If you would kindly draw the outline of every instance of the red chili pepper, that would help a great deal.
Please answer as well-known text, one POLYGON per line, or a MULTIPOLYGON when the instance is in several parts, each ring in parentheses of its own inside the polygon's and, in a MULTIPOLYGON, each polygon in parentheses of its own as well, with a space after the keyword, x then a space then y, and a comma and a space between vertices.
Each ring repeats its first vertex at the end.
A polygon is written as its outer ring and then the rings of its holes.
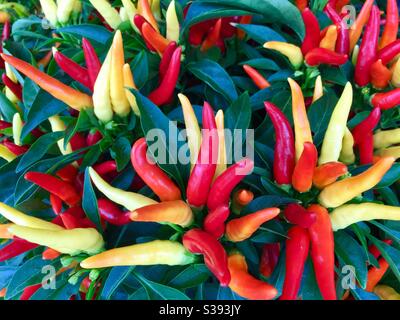
POLYGON ((98 164, 97 164, 93 167, 96 172, 101 176, 108 175, 106 174, 117 172, 117 165, 115 160, 111 160, 98 164))
POLYGON ((254 167, 254 162, 247 158, 245 158, 231 166, 227 169, 219 176, 216 179, 212 185, 208 196, 207 205, 210 210, 214 210, 221 205, 229 204, 230 196, 234 188, 249 174, 253 171, 254 167))
POLYGON ((293 188, 297 191, 302 193, 310 190, 312 186, 314 170, 316 167, 318 159, 318 152, 316 148, 313 143, 309 142, 305 142, 304 145, 303 151, 299 159, 296 164, 293 172, 292 181, 293 188))
POLYGON ((219 281, 221 286, 228 286, 230 282, 231 278, 230 273, 228 267, 228 261, 226 252, 224 248, 220 242, 213 236, 200 229, 191 229, 183 235, 182 241, 187 250, 195 254, 200 254, 204 255, 204 260, 206 265, 219 281))
POLYGON ((299 226, 306 229, 310 227, 316 220, 316 214, 307 210, 298 204, 294 203, 292 203, 287 205, 283 213, 284 213, 285 218, 291 223, 299 226))
POLYGON ((25 287, 21 296, 20 296, 19 300, 30 300, 30 299, 34 294, 35 293, 42 287, 42 284, 40 283, 38 284, 32 285, 25 287))
POLYGON ((73 151, 79 150, 83 148, 87 147, 86 140, 86 138, 80 133, 78 132, 74 134, 70 141, 71 146, 73 151))
POLYGON ((78 169, 74 166, 70 164, 64 167, 56 172, 56 175, 62 180, 70 183, 74 183, 78 174, 78 169))
POLYGON ((377 56, 376 58, 382 60, 382 63, 385 65, 389 64, 399 53, 400 55, 400 39, 397 40, 389 44, 378 51, 377 56))
POLYGON ((305 61, 307 65, 312 66, 317 66, 321 64, 325 64, 333 66, 338 66, 342 65, 346 63, 349 57, 345 54, 340 54, 325 48, 314 48, 307 53, 305 57, 305 61))
POLYGON ((0 130, 5 130, 3 129, 11 128, 12 126, 12 124, 3 120, 0 120, 0 130))
POLYGON ((311 257, 313 262, 316 279, 322 296, 324 300, 336 300, 335 276, 334 267, 335 260, 334 257, 334 241, 332 227, 328 211, 320 205, 313 205, 308 208, 308 212, 314 212, 316 215, 316 222, 308 229, 311 241, 311 257))
MULTIPOLYGON (((142 34, 142 30, 143 24, 147 22, 147 20, 142 16, 137 14, 134 18, 134 23, 135 25, 142 34)), ((153 52, 156 51, 154 48, 147 39, 143 38, 144 41, 148 49, 153 52)))
POLYGON ((79 206, 75 207, 68 208, 66 211, 63 212, 68 213, 81 220, 85 218, 86 216, 86 215, 83 209, 79 206))
POLYGON ((37 247, 38 247, 38 245, 27 241, 22 239, 15 238, 8 244, 2 248, 0 250, 0 262, 3 262, 33 249, 37 247))
POLYGON ((115 204, 107 199, 103 198, 99 198, 101 199, 98 199, 98 206, 100 217, 105 221, 106 221, 111 224, 116 225, 125 225, 131 222, 130 217, 130 211, 124 212, 118 208, 115 204))
POLYGON ((206 37, 201 46, 200 50, 203 52, 207 51, 213 47, 217 45, 218 40, 220 39, 221 33, 222 20, 221 18, 216 21, 216 22, 214 26, 210 29, 206 37))
POLYGON ((97 130, 93 132, 92 131, 90 132, 89 133, 86 138, 86 142, 87 146, 92 146, 98 143, 103 137, 100 131, 97 130))
POLYGON ((168 70, 169 65, 171 60, 174 53, 177 48, 177 44, 175 41, 171 41, 168 45, 163 54, 159 67, 159 72, 160 80, 164 79, 165 76, 168 70))
POLYGON ((300 11, 303 11, 308 5, 308 0, 295 0, 295 3, 297 7, 300 11))
POLYGON ((371 11, 370 16, 361 43, 354 74, 356 84, 361 87, 367 85, 370 81, 370 70, 372 65, 376 59, 379 33, 380 29, 380 12, 378 7, 374 5, 371 11))
POLYGON ((80 83, 93 91, 93 87, 89 76, 88 69, 81 66, 77 63, 60 52, 57 49, 53 48, 53 56, 58 66, 67 74, 74 80, 80 83))
POLYGON ((22 91, 22 87, 20 84, 16 83, 14 83, 4 72, 2 75, 2 80, 5 86, 9 88, 12 93, 21 101, 22 101, 23 95, 22 91))
POLYGON ((285 278, 282 291, 282 294, 278 300, 296 300, 300 287, 306 259, 308 255, 310 243, 310 238, 307 230, 300 227, 294 226, 288 232, 288 238, 286 241, 286 269, 285 278))
POLYGON ((374 62, 371 66, 370 72, 371 82, 374 88, 378 89, 382 89, 386 88, 389 84, 391 80, 392 76, 392 72, 382 63, 382 60, 378 59, 378 60, 374 62))
POLYGON ((320 40, 320 30, 319 23, 316 17, 312 11, 307 7, 301 12, 302 16, 305 27, 305 36, 301 48, 304 56, 312 49, 319 47, 320 40))
POLYGON ((82 38, 82 46, 85 58, 85 60, 87 68, 87 72, 90 80, 90 84, 91 84, 90 88, 93 89, 98 75, 100 71, 101 67, 101 63, 98 57, 94 48, 91 44, 86 38, 82 38))
POLYGON ((247 74, 252 80, 257 87, 262 90, 266 88, 270 87, 270 83, 266 80, 262 74, 261 74, 255 69, 248 65, 244 65, 243 68, 247 74))
POLYGON ((203 229, 210 234, 211 234, 217 238, 220 238, 225 232, 225 223, 228 218, 230 214, 229 206, 227 205, 221 205, 208 213, 204 221, 203 229))
POLYGON ((181 199, 181 191, 166 173, 154 163, 150 162, 147 152, 147 143, 145 138, 140 138, 142 139, 137 140, 133 146, 131 152, 131 160, 133 167, 137 173, 141 178, 160 199, 162 201, 170 201, 177 200, 181 199))
POLYGON ((81 222, 73 215, 67 212, 64 212, 60 214, 60 216, 66 229, 70 229, 81 228, 82 226, 81 222))
POLYGON ((54 213, 57 215, 59 215, 62 211, 63 208, 62 204, 62 200, 57 196, 53 194, 50 194, 50 203, 54 213))
POLYGON ((372 132, 368 133, 367 133, 363 140, 359 143, 358 148, 359 152, 360 164, 362 165, 371 164, 373 163, 374 153, 374 143, 373 136, 372 132))
POLYGON ((217 20, 215 19, 210 19, 197 24, 196 24, 190 28, 189 33, 189 43, 194 46, 198 46, 202 44, 205 37, 209 31, 215 24, 217 20))
POLYGON ((267 278, 271 276, 278 262, 280 254, 280 244, 278 243, 273 243, 269 244, 265 244, 262 249, 262 252, 260 262, 260 266, 259 268, 262 275, 267 278))
POLYGON ((182 48, 178 47, 173 54, 167 71, 159 87, 150 93, 148 97, 153 103, 159 106, 165 104, 169 102, 173 96, 174 91, 178 80, 181 66, 181 58, 182 48))
POLYGON ((11 23, 8 19, 4 24, 3 27, 1 41, 2 39, 2 43, 3 42, 9 39, 11 34, 11 23))
POLYGON ((76 206, 80 204, 81 200, 81 196, 72 185, 55 177, 48 174, 37 172, 29 172, 25 174, 25 179, 39 186, 47 191, 56 195, 62 200, 71 206, 76 206))
POLYGON ((400 105, 400 88, 397 88, 390 91, 383 93, 377 93, 372 96, 371 100, 371 104, 375 107, 385 110, 390 109, 399 105, 400 105))
POLYGON ((280 109, 270 102, 265 102, 265 107, 268 114, 272 121, 275 131, 275 139, 276 143, 274 153, 273 171, 276 182, 281 185, 291 183, 292 176, 295 165, 295 148, 293 131, 287 118, 280 109))
POLYGON ((372 132, 378 124, 380 120, 381 116, 381 110, 378 108, 374 108, 369 115, 369 116, 356 126, 353 128, 352 133, 354 140, 354 144, 356 145, 362 142, 366 135, 372 132))
POLYGON ((325 6, 324 11, 337 27, 338 29, 338 34, 336 44, 335 51, 340 54, 347 55, 349 54, 350 46, 350 39, 348 27, 347 27, 345 19, 342 18, 336 11, 330 3, 329 3, 325 6))
POLYGON ((24 146, 19 146, 10 141, 6 139, 4 140, 3 140, 2 144, 8 148, 11 152, 18 156, 19 156, 26 153, 28 151, 28 147, 24 146))
POLYGON ((388 0, 387 2, 386 21, 383 33, 380 42, 379 47, 382 48, 393 42, 397 39, 397 35, 399 26, 399 16, 397 0, 388 0))
POLYGON ((211 106, 205 101, 202 113, 203 123, 203 137, 197 161, 190 175, 187 188, 187 199, 189 204, 196 207, 203 207, 207 202, 211 184, 215 173, 218 154, 218 134, 213 110, 211 106))
MULTIPOLYGON (((369 246, 368 250, 377 260, 380 257, 381 253, 379 249, 374 245, 370 245, 372 246, 369 246)), ((390 239, 386 239, 382 241, 390 246, 393 242, 394 241, 390 239)))

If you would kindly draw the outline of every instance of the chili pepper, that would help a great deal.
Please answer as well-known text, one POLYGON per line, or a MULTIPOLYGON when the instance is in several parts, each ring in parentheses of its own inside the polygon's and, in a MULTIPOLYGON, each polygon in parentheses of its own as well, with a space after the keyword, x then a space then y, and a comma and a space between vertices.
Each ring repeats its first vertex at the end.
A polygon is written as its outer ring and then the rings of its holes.
POLYGON ((167 9, 165 18, 166 20, 166 29, 167 27, 166 34, 166 38, 171 41, 179 41, 179 36, 180 32, 179 23, 176 11, 175 4, 175 0, 171 1, 167 9))
POLYGON ((357 63, 358 56, 359 52, 359 47, 360 46, 356 45, 353 51, 352 56, 352 63, 354 67, 357 63))
POLYGON ((186 265, 194 262, 194 256, 187 251, 184 246, 177 242, 166 240, 155 240, 146 243, 142 243, 109 250, 83 260, 80 264, 82 268, 87 269, 102 268, 116 266, 147 265, 186 265))
POLYGON ((24 146, 19 146, 11 142, 6 139, 2 142, 4 146, 5 146, 13 153, 17 156, 19 156, 26 153, 28 150, 28 148, 24 146))
POLYGON ((14 143, 18 146, 20 146, 22 145, 21 140, 21 135, 23 126, 23 122, 19 113, 17 112, 16 112, 13 117, 12 123, 12 127, 14 143))
POLYGON ((400 157, 400 148, 399 146, 395 146, 397 147, 386 148, 378 150, 377 155, 383 157, 394 157, 397 161, 400 157))
POLYGON ((360 163, 361 165, 370 164, 373 162, 374 153, 374 149, 373 136, 371 132, 366 134, 365 138, 362 140, 358 146, 359 152, 360 163))
POLYGON ((119 204, 131 211, 133 211, 139 208, 149 205, 157 203, 157 202, 151 199, 140 194, 122 190, 115 188, 110 185, 103 179, 100 176, 94 169, 90 167, 89 169, 89 173, 93 183, 106 197, 115 203, 119 204))
POLYGON ((129 104, 131 108, 137 116, 140 116, 140 112, 137 103, 136 99, 134 95, 131 91, 130 89, 134 89, 137 90, 136 84, 135 84, 132 72, 129 64, 125 64, 123 67, 123 78, 126 96, 128 100, 129 104))
POLYGON ((377 93, 373 94, 371 100, 371 104, 375 107, 385 110, 393 108, 399 105, 400 103, 400 88, 397 88, 390 91, 383 93, 377 93))
POLYGON ((318 205, 311 205, 307 210, 316 214, 316 222, 308 228, 311 242, 311 257, 313 262, 316 279, 322 296, 324 300, 336 300, 335 276, 334 267, 335 262, 334 255, 334 241, 332 227, 328 211, 324 208, 318 205))
POLYGON ((62 204, 62 200, 57 196, 53 194, 50 194, 50 203, 54 213, 57 215, 59 215, 62 211, 63 208, 62 204))
POLYGON ((286 207, 283 213, 284 213, 285 218, 291 223, 299 226, 306 229, 310 227, 316 220, 316 214, 308 211, 297 203, 291 203, 286 206, 286 207))
POLYGON ((130 0, 122 0, 123 7, 125 10, 132 27, 135 29, 134 18, 137 13, 137 9, 133 2, 130 0))
POLYGON ((370 73, 371 81, 372 84, 374 88, 379 89, 383 89, 387 87, 392 77, 392 73, 384 64, 383 66, 382 60, 379 59, 371 65, 370 73))
POLYGON ((72 165, 66 165, 66 166, 56 172, 56 175, 62 180, 70 183, 74 183, 78 174, 78 171, 76 167, 72 165))
POLYGON ((80 228, 82 227, 82 225, 78 219, 74 216, 71 214, 67 212, 64 212, 60 214, 60 216, 66 229, 71 230, 71 229, 80 228))
POLYGON ((5 146, 2 144, 0 144, 0 158, 2 158, 6 160, 8 162, 10 162, 17 158, 18 157, 5 146))
POLYGON ((107 122, 113 119, 113 112, 110 93, 111 61, 112 63, 112 46, 103 63, 95 83, 93 93, 93 98, 94 112, 97 118, 103 122, 107 122))
POLYGON ((144 22, 141 29, 142 35, 147 42, 151 44, 151 47, 155 49, 159 54, 161 56, 162 56, 170 42, 169 40, 165 38, 152 27, 149 22, 144 22))
POLYGON ((192 253, 197 254, 202 254, 204 257, 204 261, 206 265, 209 269, 219 281, 221 286, 228 286, 231 280, 231 276, 228 267, 228 261, 226 252, 224 248, 220 242, 213 236, 200 229, 191 229, 183 235, 182 241, 185 248, 192 253))
POLYGON ((348 165, 353 164, 355 161, 355 156, 353 148, 354 148, 354 139, 352 134, 350 130, 346 127, 344 136, 342 142, 342 147, 339 158, 340 161, 348 165))
POLYGON ((248 65, 243 65, 243 68, 247 74, 252 80, 257 87, 261 90, 270 87, 270 83, 255 69, 248 65))
POLYGON ((87 68, 87 70, 91 85, 90 88, 94 88, 94 87, 96 80, 101 68, 101 63, 98 57, 94 48, 91 44, 86 38, 82 38, 82 46, 86 64, 87 68))
POLYGON ((100 216, 102 219, 114 225, 125 225, 131 222, 129 215, 130 215, 130 212, 124 212, 117 207, 114 203, 104 198, 100 198, 99 200, 98 198, 98 208, 100 216))
MULTIPOLYGON (((250 24, 251 22, 253 17, 250 15, 244 15, 246 16, 242 16, 239 21, 240 24, 250 24)), ((238 39, 244 39, 246 32, 240 29, 237 29, 237 35, 238 39)))
POLYGON ((205 101, 202 112, 203 124, 203 134, 201 147, 198 156, 197 161, 190 175, 187 188, 187 199, 189 204, 196 207, 201 207, 206 204, 210 191, 211 184, 216 170, 216 165, 218 153, 218 133, 216 129, 216 124, 213 110, 211 106, 205 101))
POLYGON ((242 297, 253 300, 271 300, 277 296, 278 292, 276 288, 271 285, 252 276, 248 271, 248 267, 244 256, 237 252, 228 257, 228 265, 229 271, 231 275, 231 279, 229 283, 229 288, 236 293, 242 297))
POLYGON ((48 230, 14 225, 9 228, 9 230, 13 235, 26 240, 30 242, 49 247, 61 253, 75 255, 80 253, 95 254, 103 249, 104 243, 102 236, 98 233, 96 229, 90 228, 79 228, 68 230, 48 230))
POLYGON ((96 172, 101 176, 103 176, 110 173, 114 173, 117 172, 117 165, 115 161, 116 160, 111 160, 101 163, 97 164, 93 167, 96 172))
MULTIPOLYGON (((377 259, 381 256, 381 252, 380 251, 375 245, 372 245, 368 247, 369 254, 370 253, 377 259)), ((393 242, 391 239, 386 239, 382 241, 390 246, 393 242)))
POLYGON ((350 39, 349 32, 348 28, 346 24, 346 20, 341 17, 336 11, 331 4, 332 3, 327 3, 327 4, 324 9, 324 11, 332 21, 337 27, 337 32, 338 32, 336 44, 335 49, 336 52, 343 55, 348 55, 350 51, 350 39))
POLYGON ((25 174, 24 178, 29 181, 39 186, 49 192, 59 197, 62 201, 66 202, 69 206, 74 206, 78 205, 81 201, 81 195, 77 193, 74 187, 70 184, 55 177, 48 174, 43 173, 39 172, 32 172, 32 171, 25 174))
POLYGON ((330 215, 333 229, 335 231, 346 228, 349 225, 363 221, 369 221, 378 219, 389 220, 400 220, 400 208, 395 206, 389 206, 381 204, 373 203, 364 203, 360 204, 354 204, 346 205, 339 207, 332 211, 330 215))
POLYGON ((348 170, 346 165, 340 162, 329 162, 324 164, 317 167, 314 171, 313 179, 313 183, 318 189, 322 189, 329 185, 333 183, 340 177, 348 173, 348 170))
POLYGON ((321 64, 327 64, 333 66, 338 66, 342 65, 346 63, 349 57, 345 54, 340 54, 325 48, 315 48, 310 51, 309 51, 305 57, 305 61, 307 65, 312 66, 317 66, 321 64))
POLYGON ((0 120, 0 130, 2 130, 12 127, 12 124, 3 120, 0 120))
POLYGON ((381 300, 400 300, 400 294, 391 287, 390 287, 386 285, 376 285, 373 291, 381 300))
POLYGON ((370 17, 367 24, 365 32, 363 36, 357 60, 357 63, 355 67, 355 73, 354 75, 356 84, 361 87, 367 85, 370 81, 370 70, 372 65, 376 59, 377 52, 378 40, 380 28, 380 12, 378 7, 374 5, 371 11, 370 17))
POLYGON ((229 216, 230 214, 229 206, 227 205, 221 205, 213 210, 209 211, 204 221, 204 223, 203 227, 205 231, 214 236, 218 239, 219 238, 225 233, 225 222, 229 216))
POLYGON ((316 17, 312 11, 307 7, 301 12, 302 17, 305 27, 305 36, 301 48, 303 55, 306 55, 310 50, 318 47, 320 42, 320 29, 318 21, 316 17))
POLYGON ((197 160, 202 138, 200 128, 198 122, 192 106, 189 100, 186 96, 182 94, 178 94, 178 97, 181 103, 183 112, 188 142, 188 145, 190 153, 190 160, 192 169, 197 160))
POLYGON ((97 130, 93 131, 91 130, 88 134, 86 140, 87 147, 88 146, 92 146, 98 143, 103 137, 100 131, 97 130))
POLYGON ((14 95, 21 101, 22 101, 22 89, 21 85, 14 83, 4 72, 2 75, 2 80, 5 86, 9 88, 14 95))
POLYGON ((293 226, 288 232, 288 238, 286 241, 286 270, 282 293, 279 299, 282 300, 296 300, 299 291, 305 263, 308 255, 310 243, 310 237, 307 230, 296 226, 293 226))
POLYGON ((251 214, 238 218, 232 220, 227 223, 226 228, 226 236, 229 241, 235 242, 239 242, 247 239, 251 237, 253 233, 257 231, 260 226, 264 223, 271 220, 280 214, 280 210, 277 208, 266 208, 268 209, 263 209, 251 214))
POLYGON ((221 30, 222 20, 221 18, 216 21, 216 22, 214 26, 210 29, 205 39, 202 43, 200 50, 203 52, 207 51, 213 47, 217 45, 218 39, 220 39, 221 34, 221 30))
POLYGON ((245 206, 249 204, 254 198, 254 193, 249 190, 244 189, 240 189, 236 192, 235 193, 233 198, 236 203, 241 206, 245 206))
POLYGON ((91 107, 93 106, 92 102, 91 97, 68 86, 67 86, 54 78, 46 74, 35 68, 26 62, 17 58, 5 54, 1 54, 1 57, 8 63, 24 74, 42 88, 56 98, 62 101, 68 105, 72 108, 79 111, 84 108, 91 107))
POLYGON ((64 228, 52 223, 43 220, 32 216, 27 215, 5 204, 0 202, 0 213, 3 217, 12 222, 18 225, 23 226, 41 229, 45 229, 57 231, 58 230, 63 230, 64 228))
POLYGON ((398 5, 396 0, 388 0, 387 2, 386 21, 383 33, 380 41, 379 46, 380 49, 395 41, 397 38, 398 29, 399 25, 399 18, 398 5))
POLYGON ((147 149, 147 143, 145 138, 140 138, 142 139, 137 140, 133 146, 131 152, 131 160, 133 167, 137 173, 141 178, 153 191, 160 199, 162 201, 170 201, 177 200, 181 199, 181 192, 174 182, 170 179, 166 173, 155 164, 153 159, 149 159, 149 155, 147 149))
MULTIPOLYGON (((143 24, 146 22, 147 22, 145 18, 138 14, 136 14, 134 18, 134 23, 136 27, 140 32, 140 33, 144 33, 142 31, 143 24)), ((144 41, 147 47, 150 51, 154 52, 156 51, 152 45, 145 39, 147 38, 143 38, 144 41)))
POLYGON ((371 112, 367 118, 366 118, 356 126, 354 128, 352 131, 352 137, 353 135, 355 145, 359 144, 365 138, 366 134, 373 132, 373 131, 378 124, 380 120, 381 116, 381 110, 378 108, 374 108, 371 112))
POLYGON ((314 170, 316 166, 318 159, 318 153, 316 148, 312 142, 305 142, 303 150, 301 155, 294 169, 292 179, 292 184, 294 189, 299 192, 306 192, 310 190, 312 186, 313 176, 314 170))
POLYGON ((321 152, 319 159, 319 164, 323 164, 329 162, 336 162, 339 158, 342 147, 342 142, 347 126, 347 119, 351 108, 353 97, 353 91, 352 86, 350 82, 348 82, 345 87, 341 96, 335 107, 329 122, 322 145, 321 152))
POLYGON ((158 34, 159 32, 158 25, 154 16, 148 0, 138 0, 138 2, 137 6, 139 14, 143 16, 150 24, 158 34))
MULTIPOLYGON (((58 115, 56 115, 49 117, 48 120, 49 121, 51 126, 52 132, 65 132, 66 130, 66 126, 64 122, 62 121, 58 115)), ((69 154, 73 152, 72 149, 71 145, 69 142, 64 148, 64 138, 58 140, 57 143, 59 149, 61 153, 61 154, 65 155, 69 154)))
POLYGON ((297 7, 300 11, 303 11, 308 5, 308 0, 295 0, 295 3, 297 7))
POLYGON ((323 189, 318 198, 321 204, 328 208, 335 208, 343 204, 364 192, 372 188, 379 183, 382 178, 392 166, 394 162, 394 158, 388 157, 387 158, 383 158, 361 174, 335 182, 323 189))
POLYGON ((40 4, 43 12, 46 18, 51 24, 51 25, 56 26, 58 22, 57 15, 57 5, 54 0, 40 0, 40 4))
POLYGON ((270 41, 265 43, 264 43, 263 47, 268 49, 275 50, 279 52, 288 58, 290 62, 295 69, 299 69, 302 66, 303 62, 303 55, 300 48, 299 47, 289 43, 274 41, 270 41))
POLYGON ((178 80, 181 67, 181 60, 182 48, 178 47, 175 51, 172 57, 167 71, 165 75, 158 88, 151 92, 148 97, 153 103, 159 106, 165 104, 170 101, 173 96, 174 91, 178 80))
POLYGON ((400 55, 400 39, 389 44, 378 51, 377 56, 376 58, 382 60, 382 62, 385 66, 391 62, 396 58, 399 53, 400 55))
POLYGON ((222 109, 219 109, 215 117, 216 125, 218 133, 218 157, 216 170, 215 174, 213 178, 213 181, 223 173, 227 168, 226 149, 225 138, 225 134, 224 113, 222 109))
POLYGON ((322 39, 319 44, 319 47, 322 48, 327 49, 334 52, 338 35, 338 29, 336 25, 330 25, 327 29, 325 36, 322 39))
POLYGON ((106 0, 89 0, 90 2, 93 6, 100 14, 111 28, 115 30, 122 22, 117 10, 111 6, 111 4, 106 0))
POLYGON ((69 19, 74 7, 76 0, 66 0, 62 1, 58 1, 57 4, 57 18, 59 22, 63 24, 68 22, 69 19))
POLYGON ((202 44, 204 38, 207 33, 211 27, 211 26, 213 26, 208 24, 215 23, 215 20, 211 19, 211 20, 204 21, 200 23, 194 25, 190 28, 189 33, 189 37, 188 39, 190 44, 194 46, 198 46, 198 45, 202 44))
POLYGON ((391 84, 395 87, 399 88, 400 86, 400 60, 399 60, 392 66, 391 70, 392 74, 391 80, 391 84))
POLYGON ((169 65, 173 55, 178 46, 177 47, 177 43, 175 41, 171 41, 168 45, 163 54, 161 59, 159 67, 159 71, 160 79, 162 80, 165 76, 168 70, 169 65))
POLYGON ((312 103, 316 102, 319 99, 323 96, 324 92, 323 90, 324 90, 321 76, 319 74, 317 78, 316 78, 313 95, 312 103))
POLYGON ((19 300, 23 301, 28 300, 42 287, 42 283, 38 283, 40 284, 36 284, 25 287, 20 297, 19 296, 19 300))
POLYGON ((37 245, 29 242, 22 239, 14 239, 8 244, 0 249, 0 262, 4 262, 5 261, 13 258, 33 249, 37 247, 37 245))
POLYGON ((54 47, 52 49, 54 59, 59 67, 74 80, 80 83, 89 89, 93 89, 89 76, 87 69, 81 66, 77 63, 60 52, 54 47))
POLYGON ((0 224, 0 239, 12 239, 13 237, 14 236, 10 233, 9 233, 8 229, 12 224, 8 223, 10 224, 0 224))
POLYGON ((260 265, 259 270, 262 275, 267 278, 271 276, 278 262, 280 254, 280 244, 278 243, 268 243, 263 246, 260 261, 260 265))
POLYGON ((388 263, 384 258, 379 258, 381 259, 378 259, 379 268, 375 267, 370 268, 368 272, 366 288, 365 290, 368 292, 373 292, 374 289, 379 282, 383 277, 386 272, 389 268, 389 264, 388 263))
POLYGON ((378 131, 374 136, 374 147, 377 148, 386 148, 386 147, 400 143, 400 129, 394 129, 390 130, 378 131))
POLYGON ((349 31, 350 35, 350 51, 353 51, 362 33, 364 26, 368 21, 372 7, 374 4, 374 0, 366 0, 363 5, 356 19, 352 25, 349 31))

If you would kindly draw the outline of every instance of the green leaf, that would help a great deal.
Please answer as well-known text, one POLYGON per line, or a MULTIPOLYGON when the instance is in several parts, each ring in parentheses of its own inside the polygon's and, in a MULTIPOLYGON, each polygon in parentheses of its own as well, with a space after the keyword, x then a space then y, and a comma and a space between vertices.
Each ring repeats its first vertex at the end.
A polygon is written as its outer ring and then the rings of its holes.
POLYGON ((276 63, 274 60, 265 58, 256 58, 247 61, 241 62, 240 65, 245 65, 245 64, 257 69, 266 70, 278 71, 281 69, 280 68, 276 63))
POLYGON ((73 25, 56 29, 55 32, 58 33, 68 33, 73 35, 79 38, 85 37, 87 39, 104 45, 105 44, 110 41, 113 34, 104 27, 91 24, 81 24, 79 25, 73 25))
POLYGON ((101 299, 108 300, 112 299, 111 298, 114 293, 126 278, 127 276, 131 274, 135 267, 131 266, 122 266, 120 267, 113 267, 109 273, 106 280, 101 292, 101 299))
POLYGON ((119 137, 113 144, 110 151, 112 158, 116 161, 117 165, 117 170, 120 171, 124 169, 126 167, 130 160, 131 145, 130 141, 127 138, 123 137, 119 137))
POLYGON ((292 203, 298 203, 299 201, 293 198, 277 196, 273 195, 265 195, 259 197, 255 199, 242 210, 244 214, 248 213, 252 213, 263 209, 268 208, 283 206, 292 203))
POLYGON ((168 286, 171 286, 180 289, 185 289, 197 286, 202 283, 206 281, 210 276, 210 272, 208 268, 203 264, 194 264, 187 267, 168 282, 168 286))
POLYGON ((87 216, 96 226, 99 231, 102 231, 102 229, 99 212, 98 213, 98 208, 96 195, 91 182, 88 167, 85 171, 84 184, 83 196, 82 203, 82 207, 85 212, 87 216))
POLYGON ((18 112, 16 108, 12 102, 1 92, 0 93, 0 110, 1 114, 5 121, 10 122, 12 122, 14 114, 18 112))
POLYGON ((272 29, 266 26, 250 24, 237 24, 236 27, 246 32, 247 35, 252 39, 253 39, 260 44, 264 44, 265 42, 272 41, 286 42, 286 39, 279 34, 279 33, 272 29))

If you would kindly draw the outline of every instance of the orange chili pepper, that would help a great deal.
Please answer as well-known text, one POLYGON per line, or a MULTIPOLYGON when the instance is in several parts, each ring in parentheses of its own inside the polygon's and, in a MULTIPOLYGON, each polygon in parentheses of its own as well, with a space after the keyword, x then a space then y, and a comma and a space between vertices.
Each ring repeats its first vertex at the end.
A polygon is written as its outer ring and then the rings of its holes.
POLYGON ((159 30, 157 22, 154 16, 150 5, 149 0, 138 0, 138 4, 137 6, 139 14, 142 16, 147 20, 157 33, 159 33, 159 30))
POLYGON ((222 18, 218 19, 213 28, 211 28, 205 39, 202 44, 200 50, 203 52, 207 51, 213 47, 217 45, 218 41, 220 38, 221 33, 222 19, 220 19, 222 18))
POLYGON ((243 67, 248 76, 249 76, 257 87, 262 90, 263 89, 270 87, 270 83, 255 69, 248 65, 244 65, 243 67))
POLYGON ((368 272, 367 282, 366 289, 365 289, 368 293, 373 291, 375 287, 383 277, 389 267, 389 265, 385 259, 384 258, 380 258, 379 260, 378 258, 379 268, 375 267, 372 267, 368 272))
MULTIPOLYGON (((250 24, 252 20, 252 16, 251 15, 241 16, 239 23, 242 24, 250 24)), ((244 39, 246 33, 245 32, 245 31, 238 29, 237 32, 237 37, 240 39, 244 39)))
POLYGON ((371 82, 376 89, 383 89, 387 87, 392 77, 392 73, 390 69, 389 69, 383 64, 381 59, 378 59, 377 61, 373 63, 370 70, 371 82))
POLYGON ((348 173, 348 169, 346 165, 340 162, 329 162, 315 168, 313 178, 313 183, 318 189, 322 189, 330 184, 335 182, 338 178, 348 173))
POLYGON ((338 35, 337 26, 335 25, 330 25, 327 29, 327 30, 325 35, 320 42, 320 47, 323 48, 333 51, 335 51, 337 36, 338 35))
POLYGON ((349 31, 350 35, 350 52, 353 51, 353 50, 359 39, 362 33, 363 29, 369 18, 370 13, 373 5, 374 4, 374 0, 366 0, 354 23, 351 27, 349 31))
POLYGON ((144 23, 143 23, 141 31, 144 38, 160 55, 162 55, 168 46, 170 42, 169 40, 165 38, 152 27, 153 26, 146 22, 144 23))
POLYGON ((61 253, 51 248, 47 248, 47 249, 43 251, 42 255, 42 259, 45 260, 53 260, 57 258, 61 255, 61 253))
POLYGON ((305 142, 304 145, 303 151, 295 167, 292 178, 292 184, 294 189, 301 193, 309 191, 311 189, 313 182, 313 178, 314 170, 316 166, 318 159, 318 152, 316 148, 313 143, 309 142, 305 142))
POLYGON ((397 0, 388 0, 387 2, 386 21, 385 25, 378 48, 381 49, 393 42, 397 39, 398 30, 399 24, 399 14, 397 0))

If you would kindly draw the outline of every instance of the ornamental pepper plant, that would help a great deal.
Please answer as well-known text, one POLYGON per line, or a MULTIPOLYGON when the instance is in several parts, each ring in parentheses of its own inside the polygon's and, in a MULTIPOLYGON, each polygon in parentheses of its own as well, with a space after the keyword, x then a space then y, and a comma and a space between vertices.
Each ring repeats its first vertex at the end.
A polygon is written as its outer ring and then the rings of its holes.
POLYGON ((399 10, 397 1, 283 0, 121 0, 32 0, 1 3, 0 94, 0 265, 7 272, 0 272, 0 298, 7 300, 203 300, 399 300, 400 284, 400 182, 400 65, 399 10), (46 290, 40 271, 46 267, 55 271, 56 290, 46 290))

